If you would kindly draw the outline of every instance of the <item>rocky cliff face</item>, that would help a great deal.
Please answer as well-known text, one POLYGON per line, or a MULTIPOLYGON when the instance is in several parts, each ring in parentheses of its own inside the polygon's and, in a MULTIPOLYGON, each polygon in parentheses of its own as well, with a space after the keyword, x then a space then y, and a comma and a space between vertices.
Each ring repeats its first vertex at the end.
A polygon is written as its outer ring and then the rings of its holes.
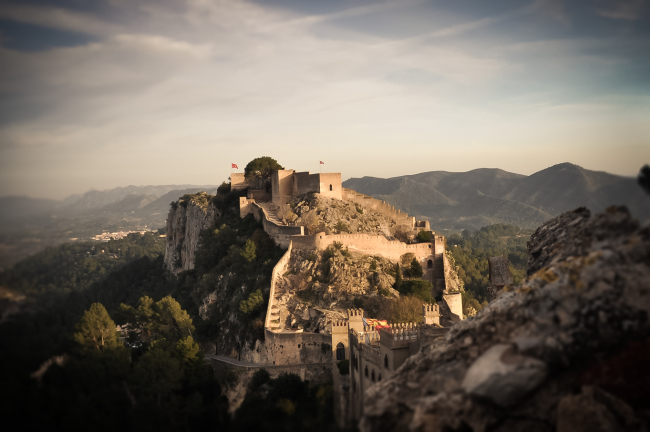
POLYGON ((346 309, 355 307, 355 301, 364 303, 373 298, 394 298, 400 294, 391 287, 395 279, 386 272, 395 265, 383 257, 375 257, 333 248, 325 252, 310 252, 297 250, 293 250, 285 275, 278 279, 276 289, 276 297, 274 303, 279 309, 282 326, 302 328, 310 332, 331 332, 331 321, 347 319, 346 309))
POLYGON ((650 251, 650 226, 640 227, 624 208, 609 208, 607 212, 592 217, 586 208, 566 213, 548 222, 537 230, 529 242, 529 277, 522 286, 504 293, 475 316, 454 325, 444 340, 430 343, 413 356, 389 379, 369 389, 364 414, 360 426, 362 431, 582 431, 646 431, 650 421, 650 251))
POLYGON ((198 193, 185 195, 178 201, 172 204, 167 220, 167 238, 164 262, 167 269, 173 273, 177 273, 194 268, 194 259, 198 244, 201 231, 213 226, 216 219, 219 215, 219 211, 211 201, 212 196, 203 191, 198 193))

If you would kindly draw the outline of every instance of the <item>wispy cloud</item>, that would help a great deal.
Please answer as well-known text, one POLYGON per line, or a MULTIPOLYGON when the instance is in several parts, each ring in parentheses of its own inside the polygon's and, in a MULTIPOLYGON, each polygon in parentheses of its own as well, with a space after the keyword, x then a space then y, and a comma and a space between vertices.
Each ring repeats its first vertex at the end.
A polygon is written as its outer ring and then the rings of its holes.
POLYGON ((605 7, 597 9, 597 13, 602 16, 613 19, 632 20, 636 20, 642 16, 647 10, 647 4, 646 0, 618 0, 611 2, 605 7))
MULTIPOLYGON (((83 45, 27 52, 0 47, 0 121, 0 192, 39 181, 51 190, 79 191, 89 187, 104 188, 149 178, 148 183, 176 181, 162 176, 176 174, 180 183, 218 183, 228 172, 214 169, 215 161, 235 155, 241 160, 272 152, 284 163, 300 168, 300 156, 327 150, 341 156, 337 170, 351 170, 366 165, 368 153, 390 162, 392 152, 408 148, 416 157, 403 161, 410 171, 450 168, 448 164, 457 163, 456 170, 481 166, 485 160, 474 156, 468 143, 479 141, 488 146, 511 142, 541 145, 541 137, 532 139, 529 130, 542 130, 544 135, 562 141, 563 133, 571 136, 566 146, 582 146, 594 136, 588 132, 577 140, 574 133, 588 129, 588 116, 630 110, 624 97, 602 109, 592 93, 617 92, 591 70, 597 59, 602 76, 615 76, 621 63, 599 54, 605 39, 613 51, 619 46, 615 38, 543 37, 511 33, 532 21, 543 6, 535 2, 507 11, 477 14, 471 10, 440 13, 436 3, 391 1, 316 15, 239 0, 170 2, 112 2, 117 11, 110 19, 99 14, 45 6, 0 6, 0 18, 100 36, 83 45), (420 12, 447 17, 411 37, 393 37, 378 29, 342 28, 340 18, 354 17, 372 24, 375 18, 389 19, 394 14, 416 14, 420 12), (79 176, 59 182, 54 173, 73 172, 80 166, 94 167, 86 183, 77 184, 79 176), (465 157, 441 161, 438 152, 458 145, 468 149, 465 157), (567 119, 575 119, 575 128, 567 132, 567 119)), ((615 135, 599 129, 599 141, 615 135)), ((532 163, 523 159, 513 163, 529 168, 532 163)), ((385 164, 376 169, 395 169, 385 164)))
POLYGON ((122 26, 117 24, 105 21, 91 14, 57 7, 23 5, 15 4, 2 4, 0 7, 0 19, 7 19, 19 22, 68 31, 92 35, 106 36, 118 33, 123 30, 122 26))

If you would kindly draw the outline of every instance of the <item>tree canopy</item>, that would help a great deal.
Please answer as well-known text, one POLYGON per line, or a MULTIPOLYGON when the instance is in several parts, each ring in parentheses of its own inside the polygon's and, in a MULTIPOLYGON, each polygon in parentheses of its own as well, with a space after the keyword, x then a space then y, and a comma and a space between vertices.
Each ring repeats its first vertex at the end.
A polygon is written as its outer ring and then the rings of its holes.
POLYGON ((270 178, 272 170, 280 170, 284 169, 276 160, 272 158, 267 156, 263 156, 254 159, 247 164, 245 168, 245 177, 248 179, 259 177, 265 179, 270 178))
POLYGON ((90 352, 98 350, 102 351, 115 348, 121 345, 118 336, 115 323, 110 317, 104 306, 100 303, 93 303, 89 310, 85 311, 81 319, 76 326, 76 331, 73 336, 74 341, 79 345, 82 351, 90 352))

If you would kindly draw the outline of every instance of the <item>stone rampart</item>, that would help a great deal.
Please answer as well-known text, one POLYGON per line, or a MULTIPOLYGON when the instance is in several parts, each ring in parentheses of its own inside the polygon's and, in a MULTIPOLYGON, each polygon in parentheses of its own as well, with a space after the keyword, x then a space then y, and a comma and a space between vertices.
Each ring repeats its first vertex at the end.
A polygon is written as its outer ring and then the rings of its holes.
POLYGON ((397 222, 411 227, 414 230, 416 225, 415 217, 411 217, 406 213, 402 213, 398 208, 396 211, 395 207, 390 205, 385 202, 357 192, 351 189, 343 188, 343 199, 358 204, 363 207, 388 216, 392 218, 397 222))
POLYGON ((389 259, 396 260, 406 253, 413 253, 420 261, 433 255, 432 244, 430 243, 407 244, 396 240, 387 240, 384 236, 365 234, 344 234, 328 235, 324 233, 317 233, 319 234, 304 236, 292 236, 291 239, 294 248, 301 250, 324 250, 335 242, 340 242, 349 249, 371 255, 377 255, 385 257, 389 259))
POLYGON ((275 296, 276 281, 279 276, 283 274, 290 259, 292 248, 292 244, 290 243, 285 253, 274 267, 272 272, 271 283, 267 312, 265 320, 265 328, 268 329, 271 327, 272 313, 272 309, 275 296))
POLYGON ((269 358, 274 365, 323 363, 332 361, 332 338, 330 334, 299 332, 273 332, 266 328, 265 335, 265 344, 269 354, 269 358))
POLYGON ((304 226, 296 226, 280 225, 270 220, 268 215, 264 209, 256 203, 254 199, 244 197, 240 197, 240 217, 244 217, 249 214, 253 214, 256 220, 261 222, 266 233, 275 240, 277 244, 284 248, 288 248, 291 241, 291 237, 295 235, 304 235, 304 226))
POLYGON ((206 360, 214 370, 217 377, 237 376, 234 381, 226 384, 225 393, 229 401, 229 411, 232 415, 237 410, 243 401, 249 383, 254 373, 261 369, 267 369, 271 378, 276 378, 283 374, 288 373, 297 375, 303 380, 307 380, 314 384, 326 383, 332 379, 333 364, 330 358, 327 362, 278 365, 259 364, 254 366, 235 364, 221 360, 215 356, 206 356, 206 360))

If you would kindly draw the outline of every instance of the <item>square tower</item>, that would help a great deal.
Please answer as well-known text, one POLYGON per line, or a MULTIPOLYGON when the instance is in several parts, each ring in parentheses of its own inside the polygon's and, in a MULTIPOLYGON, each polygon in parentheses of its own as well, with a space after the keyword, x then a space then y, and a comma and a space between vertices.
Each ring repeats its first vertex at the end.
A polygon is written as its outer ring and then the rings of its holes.
POLYGON ((435 324, 440 325, 440 312, 438 304, 423 304, 423 324, 435 324))
POLYGON ((348 321, 333 321, 332 324, 332 332, 331 330, 332 339, 333 361, 337 361, 347 359, 349 359, 349 354, 348 321))
POLYGON ((349 328, 353 330, 358 333, 364 331, 364 325, 363 321, 364 311, 361 309, 347 309, 348 317, 349 328))

